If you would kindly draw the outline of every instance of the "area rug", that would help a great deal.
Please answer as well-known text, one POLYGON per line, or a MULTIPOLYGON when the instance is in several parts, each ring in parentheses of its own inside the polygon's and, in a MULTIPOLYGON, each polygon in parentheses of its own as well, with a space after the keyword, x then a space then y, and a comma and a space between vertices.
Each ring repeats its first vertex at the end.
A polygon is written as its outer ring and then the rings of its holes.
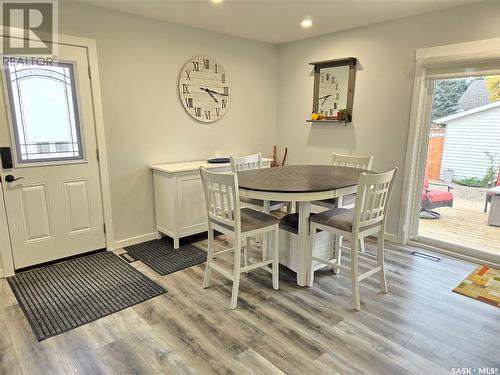
POLYGON ((141 261, 156 272, 162 276, 188 268, 205 262, 207 258, 206 252, 197 248, 190 244, 182 244, 179 249, 174 249, 172 240, 165 237, 164 238, 153 240, 130 246, 124 248, 129 256, 137 260, 141 261))
POLYGON ((494 268, 483 266, 479 266, 463 281, 452 291, 488 304, 498 307, 500 307, 500 270, 494 268))
POLYGON ((161 287, 112 252, 102 252, 19 273, 7 279, 9 284, 35 335, 39 341, 43 340, 91 322, 167 292, 161 287))

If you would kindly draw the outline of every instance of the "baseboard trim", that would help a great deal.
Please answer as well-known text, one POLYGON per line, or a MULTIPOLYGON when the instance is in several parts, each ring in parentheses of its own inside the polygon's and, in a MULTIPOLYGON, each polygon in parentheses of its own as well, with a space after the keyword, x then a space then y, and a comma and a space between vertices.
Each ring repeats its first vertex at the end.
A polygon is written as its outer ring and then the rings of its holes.
POLYGON ((387 241, 399 244, 401 244, 401 240, 400 242, 398 235, 391 233, 387 233, 386 231, 385 238, 387 241))
POLYGON ((160 238, 160 236, 158 232, 154 232, 146 234, 137 236, 117 241, 114 244, 114 249, 119 249, 124 247, 129 246, 148 241, 160 238))
MULTIPOLYGON (((397 235, 395 234, 386 232, 385 235, 385 240, 391 242, 399 244, 401 244, 401 243, 397 235)), ((368 237, 376 239, 377 237, 376 233, 375 235, 371 236, 368 237)))

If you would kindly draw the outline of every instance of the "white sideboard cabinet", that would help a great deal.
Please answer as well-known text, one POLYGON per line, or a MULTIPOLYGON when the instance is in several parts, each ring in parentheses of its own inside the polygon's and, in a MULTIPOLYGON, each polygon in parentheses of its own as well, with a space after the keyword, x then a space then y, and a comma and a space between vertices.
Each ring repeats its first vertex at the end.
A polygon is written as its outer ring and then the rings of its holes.
MULTIPOLYGON (((230 163, 212 164, 203 161, 160 164, 151 166, 153 175, 156 219, 156 227, 158 232, 173 239, 175 249, 179 248, 179 242, 180 238, 207 231, 207 216, 203 190, 199 170, 200 166, 212 171, 220 173, 230 173, 230 163)), ((269 167, 271 159, 263 158, 264 167, 269 167)))

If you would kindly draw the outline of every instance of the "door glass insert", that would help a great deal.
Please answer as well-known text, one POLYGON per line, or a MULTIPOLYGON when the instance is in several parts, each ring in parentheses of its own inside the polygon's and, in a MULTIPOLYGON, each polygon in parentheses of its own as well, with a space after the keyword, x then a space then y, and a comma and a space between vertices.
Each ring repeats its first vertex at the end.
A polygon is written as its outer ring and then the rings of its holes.
POLYGON ((84 159, 83 158, 74 76, 72 64, 64 63, 59 63, 55 66, 47 66, 27 65, 20 63, 10 62, 5 64, 6 78, 13 129, 13 135, 15 139, 18 163, 27 163, 72 160, 84 159))

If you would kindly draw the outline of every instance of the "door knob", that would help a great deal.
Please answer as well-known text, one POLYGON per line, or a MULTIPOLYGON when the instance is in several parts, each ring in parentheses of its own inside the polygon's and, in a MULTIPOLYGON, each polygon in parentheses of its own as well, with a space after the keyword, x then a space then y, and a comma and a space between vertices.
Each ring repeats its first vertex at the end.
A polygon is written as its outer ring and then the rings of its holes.
POLYGON ((15 178, 12 174, 11 176, 10 174, 5 176, 5 181, 10 183, 24 178, 25 177, 21 177, 15 178))

